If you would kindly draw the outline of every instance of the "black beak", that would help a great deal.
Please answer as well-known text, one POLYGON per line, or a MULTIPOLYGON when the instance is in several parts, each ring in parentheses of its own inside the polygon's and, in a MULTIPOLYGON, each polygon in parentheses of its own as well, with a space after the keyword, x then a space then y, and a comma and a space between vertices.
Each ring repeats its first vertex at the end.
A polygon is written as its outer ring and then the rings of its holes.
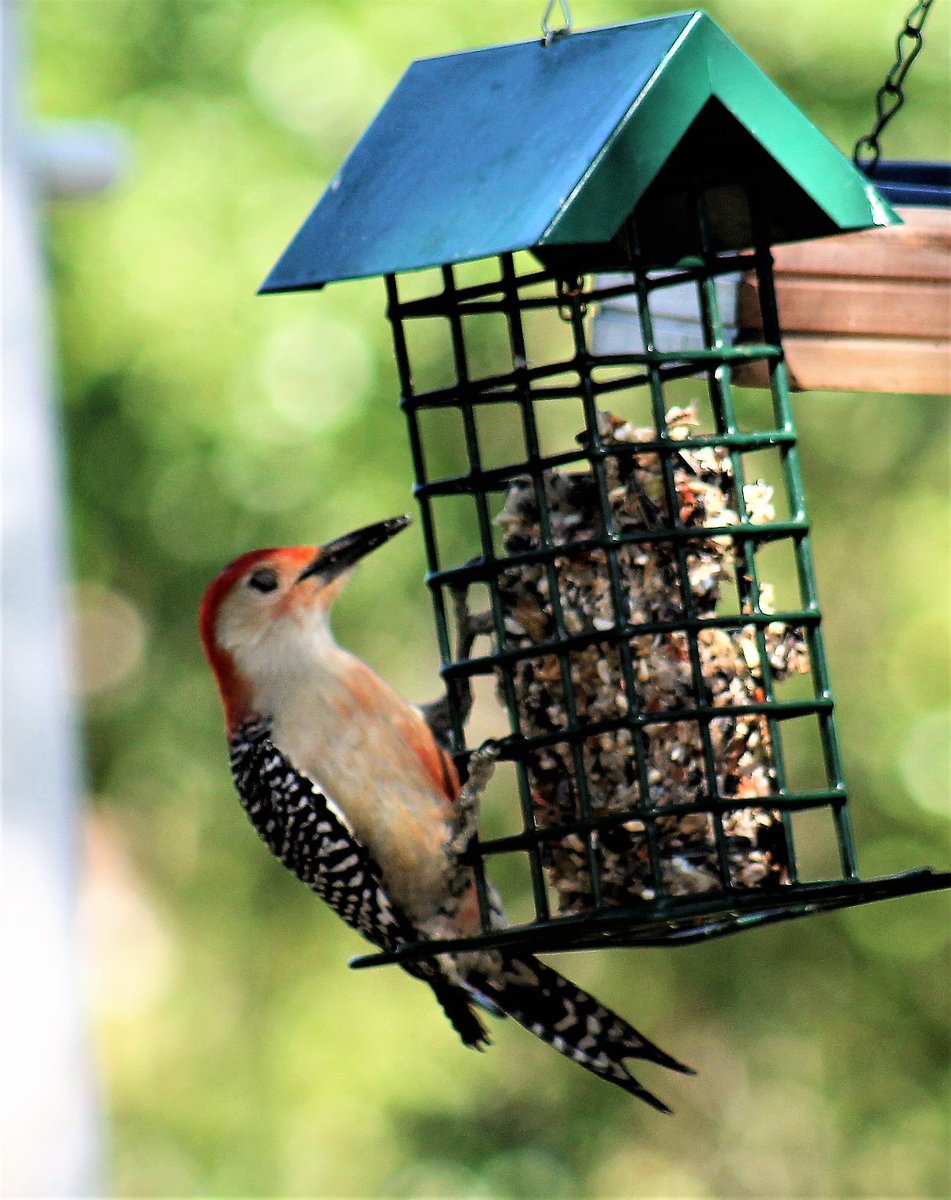
POLYGON ((325 583, 330 581, 370 552, 383 544, 410 524, 411 517, 403 515, 364 527, 342 536, 324 545, 317 556, 300 575, 297 583, 309 577, 320 577, 325 583))

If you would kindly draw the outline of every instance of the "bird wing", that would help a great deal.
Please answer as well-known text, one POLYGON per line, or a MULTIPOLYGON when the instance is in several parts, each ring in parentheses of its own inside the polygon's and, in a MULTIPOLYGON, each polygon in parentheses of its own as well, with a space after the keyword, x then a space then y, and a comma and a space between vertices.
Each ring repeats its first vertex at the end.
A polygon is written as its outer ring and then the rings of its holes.
POLYGON ((274 855, 297 877, 326 901, 345 922, 386 951, 419 936, 410 921, 391 901, 384 886, 380 868, 357 837, 343 812, 324 789, 298 770, 270 739, 267 722, 247 722, 231 738, 231 767, 240 799, 253 825, 274 855))
MULTIPOLYGON (((330 905, 345 922, 383 950, 391 951, 403 944, 419 940, 420 932, 388 896, 378 864, 356 835, 344 813, 320 785, 296 769, 271 740, 267 721, 248 721, 230 737, 231 768, 242 805, 263 841, 285 867, 330 905)), ((438 961, 405 963, 406 971, 429 983, 449 1019, 467 1045, 480 1045, 488 1040, 483 1026, 471 1009, 468 994, 448 977, 438 961)))

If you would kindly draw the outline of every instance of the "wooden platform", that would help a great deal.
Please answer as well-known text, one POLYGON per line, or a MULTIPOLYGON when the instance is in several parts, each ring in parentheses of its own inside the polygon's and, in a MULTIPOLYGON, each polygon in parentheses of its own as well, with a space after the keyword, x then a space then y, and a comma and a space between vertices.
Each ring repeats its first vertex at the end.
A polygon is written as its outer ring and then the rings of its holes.
MULTIPOLYGON (((951 209, 907 207, 898 209, 905 225, 777 247, 775 251, 777 293, 788 368, 793 386, 800 390, 834 390, 924 394, 943 394, 951 391, 951 209)), ((740 341, 763 339, 755 277, 746 276, 740 284, 738 318, 740 341)), ((755 363, 735 371, 735 382, 742 386, 764 386, 767 382, 766 364, 755 363)))

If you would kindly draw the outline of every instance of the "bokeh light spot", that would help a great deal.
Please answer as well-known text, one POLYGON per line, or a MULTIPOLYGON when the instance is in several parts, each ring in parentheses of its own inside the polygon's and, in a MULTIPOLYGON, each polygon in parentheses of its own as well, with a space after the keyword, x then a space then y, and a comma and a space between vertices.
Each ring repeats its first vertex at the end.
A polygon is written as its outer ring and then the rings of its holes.
POLYGON ((111 690, 122 683, 131 675, 142 660, 147 636, 146 624, 139 609, 126 597, 101 585, 86 583, 73 590, 72 607, 77 653, 77 687, 83 696, 92 696, 111 690))
POLYGON ((378 75, 375 64, 366 51, 366 44, 346 22, 336 19, 324 7, 312 13, 299 12, 270 24, 254 45, 248 62, 248 73, 252 88, 271 115, 287 128, 313 139, 319 138, 322 133, 339 134, 341 119, 340 95, 349 92, 354 80, 359 80, 361 93, 377 90, 371 81, 378 75))
POLYGON ((951 710, 942 710, 923 713, 914 724, 907 737, 901 754, 900 765, 903 782, 918 805, 930 812, 951 820, 951 710))
POLYGON ((373 376, 373 357, 369 346, 353 327, 324 313, 312 313, 280 326, 271 333, 264 344, 261 365, 262 399, 271 415, 281 424, 303 432, 326 433, 341 425, 361 405, 373 376))

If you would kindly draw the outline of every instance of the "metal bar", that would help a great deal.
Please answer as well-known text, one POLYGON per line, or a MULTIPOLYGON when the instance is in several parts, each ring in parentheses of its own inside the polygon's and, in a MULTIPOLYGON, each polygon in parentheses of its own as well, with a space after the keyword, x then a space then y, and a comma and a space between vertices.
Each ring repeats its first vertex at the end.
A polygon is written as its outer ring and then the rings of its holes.
MULTIPOLYGON (((705 629, 719 629, 739 631, 751 625, 765 626, 775 623, 811 625, 820 621, 818 614, 798 611, 771 613, 760 613, 719 617, 703 616, 687 619, 619 625, 611 629, 586 632, 570 635, 567 647, 574 650, 603 643, 612 644, 633 636, 678 633, 696 634, 705 629)), ((445 674, 450 676, 486 674, 506 662, 513 662, 528 658, 545 657, 556 652, 561 643, 548 640, 504 652, 458 660, 448 665, 445 674)))
MULTIPOLYGON (((703 350, 677 352, 658 352, 653 357, 641 352, 598 356, 596 367, 660 366, 663 380, 689 377, 698 373, 711 361, 703 350)), ((515 372, 504 372, 467 381, 466 394, 469 404, 486 404, 515 401, 515 372)), ((459 385, 453 385, 418 394, 413 402, 416 407, 440 407, 457 405, 460 401, 459 385)), ((778 346, 749 344, 731 349, 733 361, 750 362, 762 359, 773 360, 783 353, 778 346)), ((579 364, 573 360, 561 360, 554 363, 527 368, 529 378, 533 380, 575 374, 579 364)), ((554 387, 546 393, 554 399, 577 393, 554 387)), ((642 378, 632 379, 630 386, 647 386, 647 375, 642 378)), ((596 390, 608 390, 609 381, 593 382, 596 390)))
MULTIPOLYGON (((491 490, 500 491, 507 490, 508 484, 520 474, 518 463, 504 468, 484 471, 479 475, 472 474, 446 478, 421 485, 420 493, 426 495, 479 495, 491 490)), ((771 541, 789 535, 803 535, 808 532, 808 525, 800 519, 788 521, 772 521, 761 525, 742 522, 734 525, 702 526, 702 536, 711 538, 716 537, 750 538, 755 541, 771 541)), ((636 544, 668 541, 672 542, 696 540, 699 527, 675 527, 658 530, 626 530, 618 536, 620 544, 636 544)), ((544 548, 516 552, 507 558, 508 562, 543 562, 550 551, 544 548)), ((599 538, 585 538, 571 543, 571 551, 605 548, 604 540, 599 538)), ((541 461, 547 470, 554 461, 558 465, 562 456, 551 456, 541 461)), ((578 461, 578 456, 572 452, 569 461, 578 461)), ((448 579, 454 572, 448 570, 442 575, 448 579)), ((565 546, 558 546, 558 552, 565 553, 565 546)))
MULTIPOLYGON (((806 916, 825 911, 951 887, 951 874, 924 869, 871 880, 851 880, 782 886, 765 894, 761 889, 710 898, 679 897, 586 916, 557 918, 546 925, 517 926, 495 932, 493 944, 509 947, 527 945, 540 952, 609 945, 673 946, 739 931, 751 926, 789 917, 806 916)), ((482 948, 486 942, 479 937, 441 942, 418 942, 389 953, 368 955, 350 961, 354 969, 422 959, 482 948)))
MULTIPOLYGON (((670 530, 665 531, 676 535, 671 541, 674 547, 681 595, 681 610, 688 621, 696 621, 697 617, 690 584, 685 545, 687 538, 696 539, 697 530, 685 528, 680 519, 680 507, 672 459, 675 452, 672 448, 659 451, 670 530)), ((671 442, 666 421, 666 400, 662 380, 656 370, 656 357, 652 354, 653 362, 649 365, 651 405, 658 442, 671 442)), ((643 271, 635 269, 635 277, 638 283, 638 314, 643 345, 652 349, 655 345, 650 299, 643 271)), ((717 794, 717 775, 710 732, 710 719, 700 718, 697 725, 702 745, 707 798, 717 794)), ((703 707, 708 690, 704 681, 696 634, 687 633, 687 642, 695 704, 698 714, 703 707)), ((728 848, 721 814, 712 813, 712 822, 721 886, 729 889, 730 879, 728 848)), ((637 229, 633 217, 626 224, 625 229, 635 268, 641 258, 637 229)), ((705 529, 703 537, 716 536, 705 529)))
MULTIPOLYGON (((518 283, 512 254, 501 256, 501 274, 511 353, 528 460, 527 465, 532 476, 539 514, 544 516, 544 523, 541 527, 542 535, 549 547, 553 545, 542 479, 542 462, 535 419, 531 378, 527 366, 527 354, 518 293, 518 283)), ((536 841, 530 854, 530 866, 536 919, 542 921, 550 919, 550 909, 545 881, 544 868, 536 841)), ((524 758, 518 758, 520 800, 524 827, 530 833, 537 832, 531 785, 524 758)))
MULTIPOLYGON (((653 818, 703 814, 714 811, 731 812, 737 809, 736 796, 724 797, 718 793, 715 797, 701 801, 660 806, 635 804, 603 815, 536 829, 531 833, 509 835, 495 839, 488 839, 480 843, 480 854, 489 855, 524 850, 536 843, 559 841, 568 834, 589 832, 593 829, 610 829, 637 819, 648 824, 653 818)), ((831 789, 782 795, 775 793, 755 798, 760 804, 747 804, 742 807, 759 807, 763 805, 782 811, 801 811, 832 807, 845 801, 845 794, 831 789)))
MULTIPOLYGON (((412 371, 404 329, 398 318, 398 288, 395 276, 388 275, 386 281, 389 302, 387 311, 393 331, 395 352, 403 400, 401 406, 407 417, 410 443, 416 481, 414 493, 420 506, 422 527, 429 570, 427 577, 432 596, 440 655, 444 667, 453 660, 443 589, 433 582, 439 572, 439 556, 430 496, 420 489, 426 478, 425 456, 416 411, 406 403, 413 390, 412 371)), ((482 856, 477 853, 477 834, 472 841, 473 864, 483 932, 489 932, 492 922, 492 909, 482 856)), ((443 676, 448 698, 453 751, 457 754, 465 752, 464 719, 454 681, 443 676)))
MULTIPOLYGON (((450 307, 448 313, 455 371, 462 401, 459 407, 463 422, 464 434, 471 475, 481 476, 481 454, 473 407, 467 402, 469 386, 469 371, 464 332, 461 317, 450 307)), ((495 556, 491 517, 486 492, 476 490, 474 494, 483 561, 494 562, 495 556)), ((477 836, 473 841, 471 849, 479 892, 481 921, 484 934, 492 929, 492 915, 482 859, 478 852, 477 836)), ((504 617, 494 579, 489 581, 490 608, 497 645, 501 650, 506 648, 504 617)), ((517 708, 510 679, 502 679, 513 733, 519 733, 517 708)), ((455 282, 453 267, 446 264, 441 270, 446 298, 454 296, 455 282)), ((442 677, 448 678, 444 668, 442 677)))
MULTIPOLYGON (((816 699, 799 701, 756 702, 728 707, 719 707, 701 704, 691 708, 684 708, 656 713, 639 712, 634 720, 641 726, 647 726, 684 721, 708 721, 736 716, 771 714, 781 721, 807 715, 819 715, 832 709, 831 701, 816 699)), ((513 758, 518 754, 571 741, 577 732, 567 728, 544 734, 517 738, 504 747, 501 755, 502 759, 513 758)), ((629 717, 587 722, 582 732, 584 737, 591 737, 628 727, 629 717)), ((755 807, 755 805, 740 803, 733 806, 738 808, 755 807)))
MULTIPOLYGON (((391 327, 401 392, 401 407, 406 416, 415 479, 414 494, 420 508, 420 520, 428 568, 428 579, 435 580, 441 571, 430 493, 425 488, 427 473, 424 450, 416 413, 409 402, 413 394, 412 371, 404 329, 399 318, 398 286, 396 276, 386 275, 387 314, 391 327)), ((448 622, 442 590, 434 581, 429 584, 433 604, 439 654, 444 664, 453 659, 448 622)), ((462 719, 455 697, 450 690, 450 712, 454 747, 457 752, 463 750, 465 742, 462 719)))
MULTIPOLYGON (((441 314, 445 315, 447 302, 444 291, 427 297, 401 302, 400 315, 405 318, 413 318, 430 315, 435 309, 436 305, 442 305, 441 314)), ((485 296, 498 295, 500 291, 498 281, 455 288, 456 304, 462 305, 485 296)), ((547 287, 555 281, 554 276, 546 271, 541 270, 521 276, 518 282, 522 288, 547 287)), ((524 299, 519 302, 524 307, 525 303, 524 299)), ((552 302, 546 296, 546 303, 552 302)))
MULTIPOLYGON (((421 493, 429 495, 454 495, 479 494, 489 491, 505 491, 514 479, 524 474, 525 462, 517 462, 477 473, 443 477, 421 485, 421 493)), ((761 525, 742 522, 728 526, 703 526, 704 536, 726 536, 709 531, 724 529, 735 538, 744 536, 767 540, 794 531, 808 532, 805 522, 778 522, 772 521, 761 525)), ((627 531, 623 534, 625 540, 646 542, 666 540, 675 541, 684 534, 679 527, 659 533, 654 529, 627 531)), ((582 450, 547 456, 538 464, 547 470, 588 460, 590 454, 582 450)), ((687 527, 687 537, 697 537, 697 527, 687 527)), ((608 450, 607 457, 621 457, 608 450)), ((593 544, 594 539, 585 539, 593 544)))
MULTIPOLYGON (((552 553, 543 560, 556 636, 553 651, 558 659, 567 726, 563 740, 570 744, 576 798, 582 817, 588 821, 593 817, 593 811, 584 760, 584 741, 585 728, 579 720, 571 668, 570 652, 566 648, 570 641, 561 600, 560 583, 554 557, 557 552, 551 524, 549 505, 540 466, 542 462, 527 370, 519 366, 516 373, 526 372, 521 376, 526 390, 521 407, 527 447, 535 453, 531 471, 538 514, 541 541, 552 553)), ((593 907, 603 907, 603 891, 596 837, 590 832, 585 841, 593 907)), ((519 318, 519 332, 518 349, 513 341, 513 353, 524 363, 526 359, 525 347, 519 318)), ((576 361, 580 359, 576 342, 576 361)))
MULTIPOLYGON (((781 447, 783 467, 789 498, 791 515, 806 526, 806 534, 796 541, 796 564, 801 596, 807 609, 819 613, 820 609, 797 442, 793 441, 781 447)), ((828 706, 820 720, 820 734, 827 780, 844 789, 844 775, 834 716, 834 707, 821 622, 807 627, 811 667, 817 696, 821 696, 828 706)), ((756 227, 757 251, 755 257, 758 288, 764 329, 768 334, 777 335, 780 330, 772 257, 765 232, 756 227)), ((779 428, 795 431, 787 368, 783 358, 772 363, 770 376, 775 422, 779 428)), ((848 879, 859 879, 854 836, 847 805, 835 809, 834 818, 843 873, 848 879)), ((761 207, 758 203, 754 209, 754 222, 762 222, 761 207)))
MULTIPOLYGON (((495 669, 518 661, 545 657, 564 649, 571 651, 601 643, 610 644, 621 641, 628 633, 608 630, 569 636, 565 641, 550 641, 447 664, 443 672, 444 679, 491 674, 495 669)), ((710 706, 702 711, 724 716, 764 711, 774 711, 781 714, 788 709, 791 716, 804 712, 832 712, 833 702, 831 697, 819 695, 813 700, 783 701, 778 700, 739 706, 710 706)), ((630 627, 639 636, 646 632, 695 634, 707 627, 728 629, 732 626, 694 618, 695 623, 677 625, 665 624, 661 627, 630 627)), ((668 719, 668 713, 681 713, 687 710, 665 710, 652 719, 668 719)))
MULTIPOLYGON (((697 434, 678 439, 662 436, 633 443, 619 443, 605 448, 605 457, 625 458, 636 457, 653 453, 674 453, 678 451, 721 446, 746 451, 750 451, 796 445, 796 434, 787 430, 774 429, 752 433, 745 433, 738 430, 731 434, 697 434)), ((549 460, 539 457, 538 465, 546 466, 549 460)), ((580 450, 575 457, 586 457, 580 450)), ((537 400, 537 391, 533 391, 533 398, 537 400)))
MULTIPOLYGON (((514 374, 505 374, 482 378, 470 383, 472 389, 469 402, 479 407, 502 403, 517 403, 517 393, 514 386, 514 374)), ((453 407, 460 402, 457 387, 445 387, 418 394, 413 403, 416 407, 437 408, 453 407)), ((600 394, 650 385, 648 374, 626 376, 620 379, 600 380, 592 378, 593 389, 600 394)), ((575 374, 577 365, 571 360, 564 360, 552 365, 527 368, 532 380, 575 374)), ((661 365, 658 369, 662 380, 666 382, 695 376, 698 372, 697 366, 689 362, 678 362, 671 365, 661 365)), ((576 384, 533 388, 533 398, 537 401, 577 397, 576 384)), ((599 358, 593 368, 598 371, 604 364, 613 368, 628 365, 624 362, 606 364, 599 358)))
MULTIPOLYGON (((600 434, 591 367, 592 361, 588 348, 580 299, 575 297, 571 305, 571 323, 578 359, 585 364, 580 374, 584 395, 584 405, 590 446, 595 450, 592 466, 597 482, 613 612, 616 630, 633 630, 617 558, 618 548, 625 544, 614 524, 604 463, 609 455, 600 434)), ((612 639, 620 650, 623 679, 628 708, 627 719, 621 727, 627 728, 630 733, 639 793, 645 806, 649 801, 651 793, 647 766, 648 752, 644 730, 635 718, 639 710, 638 690, 635 681, 629 636, 612 639)), ((644 830, 647 844, 652 884, 656 895, 663 895, 664 887, 660 850, 656 826, 652 818, 644 818, 644 830)))
MULTIPOLYGON (((452 303, 444 292, 410 301, 401 301, 397 313, 402 320, 446 315, 450 306, 462 315, 473 312, 504 311, 506 302, 496 282, 454 288, 452 303), (492 296, 501 298, 487 301, 483 306, 483 301, 492 296)), ((649 291, 673 287, 695 280, 700 272, 712 271, 716 275, 742 273, 752 268, 754 258, 748 251, 723 253, 714 264, 706 264, 701 256, 683 258, 675 269, 660 271, 646 277, 645 284, 649 291)), ((547 289, 537 296, 517 296, 520 310, 544 307, 558 307, 560 302, 554 289, 559 280, 557 275, 546 271, 540 271, 515 277, 518 288, 525 291, 534 287, 547 289)), ((632 281, 599 288, 589 288, 582 295, 583 302, 590 303, 637 293, 638 285, 632 281)))
MULTIPOLYGON (((739 570, 734 571, 741 611, 761 613, 761 591, 756 558, 752 541, 744 538, 738 540, 739 570)), ((739 432, 732 392, 732 370, 728 363, 707 375, 719 431, 733 438, 739 432)), ((707 273, 700 279, 699 290, 704 338, 709 349, 718 349, 725 343, 715 282, 707 273)), ((766 720, 770 738, 767 769, 775 778, 781 793, 786 790, 786 775, 780 724, 768 714, 766 720)), ((728 449, 731 466, 735 510, 742 523, 748 521, 744 456, 734 445, 728 449)), ((767 701, 774 702, 775 697, 764 626, 754 625, 761 678, 767 701)), ((707 217, 702 193, 697 193, 694 200, 704 259, 712 261, 717 257, 711 247, 707 217)), ((791 822, 782 814, 786 866, 792 882, 798 880, 798 868, 793 847, 791 822)))
MULTIPOLYGON (((591 362, 584 327, 584 309, 580 296, 572 294, 569 303, 570 323, 575 344, 585 419, 588 456, 597 487, 615 626, 629 624, 629 612, 621 584, 617 556, 618 540, 609 498, 609 488, 605 469, 606 449, 600 433, 597 407, 591 372, 591 362)), ((618 727, 630 730, 637 765, 639 790, 645 799, 650 796, 643 734, 631 721, 632 711, 637 707, 637 696, 631 664, 629 643, 625 640, 617 643, 621 651, 623 672, 628 703, 628 714, 618 727)), ((652 877, 655 889, 661 889, 663 884, 655 829, 652 820, 645 824, 652 877)), ((589 723, 587 730, 589 737, 592 731, 589 723)), ((599 869, 598 878, 599 889, 601 884, 599 869)))

